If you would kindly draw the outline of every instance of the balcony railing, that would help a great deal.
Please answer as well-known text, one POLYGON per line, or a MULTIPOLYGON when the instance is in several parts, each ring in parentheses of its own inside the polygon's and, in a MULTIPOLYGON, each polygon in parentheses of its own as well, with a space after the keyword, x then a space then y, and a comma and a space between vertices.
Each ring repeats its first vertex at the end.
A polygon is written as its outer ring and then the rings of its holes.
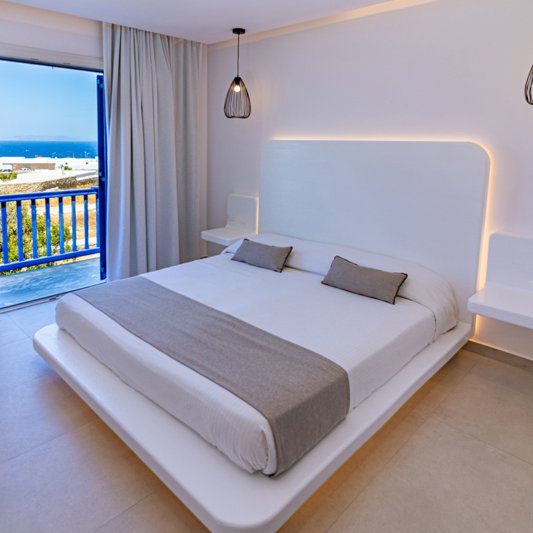
POLYGON ((99 203, 98 199, 99 191, 98 186, 84 189, 18 194, 0 195, 1 227, 0 256, 0 273, 32 266, 47 264, 88 255, 100 253, 99 227, 100 223, 99 203))

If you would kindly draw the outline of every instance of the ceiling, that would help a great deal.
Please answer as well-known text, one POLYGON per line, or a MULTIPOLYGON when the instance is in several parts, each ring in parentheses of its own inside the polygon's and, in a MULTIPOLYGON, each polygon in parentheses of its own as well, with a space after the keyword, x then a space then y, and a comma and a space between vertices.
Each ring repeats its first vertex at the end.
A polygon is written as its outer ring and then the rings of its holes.
POLYGON ((202 42, 209 44, 226 40, 232 37, 231 28, 236 27, 245 27, 248 33, 255 33, 324 17, 336 15, 373 4, 383 3, 383 0, 90 0, 17 0, 15 3, 51 10, 67 14, 109 22, 202 42))

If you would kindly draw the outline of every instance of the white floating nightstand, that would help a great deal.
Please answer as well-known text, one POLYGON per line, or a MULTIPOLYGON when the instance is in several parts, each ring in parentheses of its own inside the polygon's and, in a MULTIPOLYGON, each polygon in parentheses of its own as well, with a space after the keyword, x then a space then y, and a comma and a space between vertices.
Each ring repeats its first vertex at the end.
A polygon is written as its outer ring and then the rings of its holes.
POLYGON ((258 197, 233 194, 229 194, 227 204, 227 221, 224 227, 206 230, 202 231, 201 235, 203 240, 224 246, 228 246, 240 239, 257 234, 258 222, 258 197))
POLYGON ((519 236, 506 233, 495 233, 490 236, 487 276, 486 284, 484 288, 468 299, 468 309, 477 314, 524 327, 533 329, 533 238, 519 236))

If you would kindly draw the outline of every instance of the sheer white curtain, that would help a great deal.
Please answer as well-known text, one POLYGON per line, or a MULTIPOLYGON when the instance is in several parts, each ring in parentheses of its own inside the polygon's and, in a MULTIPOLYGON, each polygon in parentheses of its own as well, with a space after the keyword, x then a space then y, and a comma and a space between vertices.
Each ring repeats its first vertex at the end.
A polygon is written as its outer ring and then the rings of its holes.
POLYGON ((205 226, 206 166, 206 100, 205 47, 199 43, 105 23, 103 29, 108 147, 108 240, 107 244, 108 278, 114 280, 154 270, 199 257, 203 252, 199 233, 205 226))

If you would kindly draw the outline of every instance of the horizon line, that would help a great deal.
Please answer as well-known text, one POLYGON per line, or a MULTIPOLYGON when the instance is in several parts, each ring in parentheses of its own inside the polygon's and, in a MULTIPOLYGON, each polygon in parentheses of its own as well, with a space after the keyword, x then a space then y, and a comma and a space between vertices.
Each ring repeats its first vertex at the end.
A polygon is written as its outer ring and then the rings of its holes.
POLYGON ((55 138, 57 139, 51 138, 0 138, 0 142, 50 142, 93 142, 97 143, 99 139, 91 139, 69 138, 55 138))

